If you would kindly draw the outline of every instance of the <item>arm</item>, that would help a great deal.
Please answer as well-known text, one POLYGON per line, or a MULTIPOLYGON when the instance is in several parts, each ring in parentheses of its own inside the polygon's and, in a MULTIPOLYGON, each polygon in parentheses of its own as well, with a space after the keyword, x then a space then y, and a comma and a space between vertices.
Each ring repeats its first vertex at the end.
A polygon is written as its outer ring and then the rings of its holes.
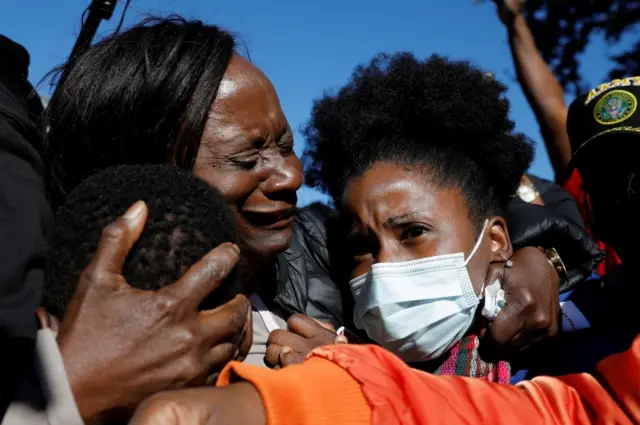
POLYGON ((522 14, 522 0, 497 0, 500 16, 508 30, 509 43, 517 76, 525 95, 535 114, 556 175, 556 181, 561 183, 567 178, 566 169, 571 157, 571 151, 566 127, 567 109, 562 88, 552 73, 538 51, 533 37, 522 14))
POLYGON ((279 371, 265 369, 234 362, 224 370, 217 384, 222 388, 207 388, 163 394, 152 398, 137 412, 130 424, 141 425, 160 423, 167 425, 186 425, 190 423, 224 424, 237 423, 278 425, 283 423, 306 425, 337 423, 348 425, 443 424, 547 425, 612 423, 625 424, 638 423, 640 416, 640 338, 628 351, 608 358, 599 364, 595 375, 582 374, 565 376, 560 378, 542 377, 514 386, 497 384, 470 378, 433 376, 410 368, 398 358, 377 346, 335 346, 317 350, 304 364, 279 371))
POLYGON ((3 377, 0 392, 0 418, 8 401, 8 394, 15 389, 14 384, 19 380, 33 349, 37 328, 34 312, 39 302, 42 287, 46 248, 46 238, 51 220, 51 212, 47 202, 41 175, 40 158, 34 147, 40 144, 40 133, 29 117, 27 109, 14 92, 0 82, 0 241, 2 241, 0 267, 0 346, 5 347, 5 366, 0 373, 3 377))
POLYGON ((582 230, 586 231, 585 224, 575 199, 564 189, 560 186, 550 181, 546 180, 530 175, 529 178, 539 192, 545 206, 550 209, 579 225, 582 230))
POLYGON ((599 262, 604 258, 604 254, 599 250, 596 243, 587 233, 583 227, 549 206, 544 207, 523 202, 518 198, 514 198, 507 207, 506 218, 512 243, 515 251, 527 247, 534 247, 555 248, 565 264, 567 271, 567 280, 561 283, 560 292, 566 291, 582 280, 588 277, 599 262))

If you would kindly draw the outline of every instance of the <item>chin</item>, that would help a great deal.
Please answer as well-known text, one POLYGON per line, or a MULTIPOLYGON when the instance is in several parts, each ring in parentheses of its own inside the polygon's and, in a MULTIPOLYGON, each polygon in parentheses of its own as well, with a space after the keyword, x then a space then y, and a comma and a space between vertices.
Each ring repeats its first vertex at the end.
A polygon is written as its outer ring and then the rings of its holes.
POLYGON ((277 255, 288 249, 291 244, 293 236, 293 225, 285 229, 272 230, 268 229, 263 229, 253 232, 250 238, 242 238, 243 249, 246 249, 249 256, 259 261, 263 264, 269 261, 273 261, 277 255))

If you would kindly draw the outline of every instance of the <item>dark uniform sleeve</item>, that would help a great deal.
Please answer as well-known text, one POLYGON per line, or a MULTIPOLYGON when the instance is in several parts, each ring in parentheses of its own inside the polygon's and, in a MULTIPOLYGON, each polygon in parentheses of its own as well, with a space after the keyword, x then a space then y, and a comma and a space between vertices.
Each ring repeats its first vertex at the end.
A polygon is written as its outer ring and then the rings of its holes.
POLYGON ((571 220, 578 225, 582 229, 586 231, 584 223, 576 202, 568 192, 558 185, 548 180, 542 179, 532 175, 527 175, 538 191, 545 205, 546 206, 557 213, 571 220))
POLYGON ((30 363, 37 327, 37 322, 34 313, 40 301, 46 250, 46 238, 52 215, 45 194, 40 156, 34 146, 40 146, 41 134, 30 118, 24 103, 4 84, 0 83, 0 345, 3 349, 0 392, 0 417, 6 406, 8 392, 22 372, 21 365, 30 363))
MULTIPOLYGON (((586 231, 581 220, 570 211, 568 203, 558 199, 546 206, 541 206, 527 203, 516 197, 509 203, 506 215, 511 240, 515 250, 527 246, 539 246, 547 248, 555 248, 562 259, 567 269, 567 279, 560 288, 561 292, 567 291, 580 282, 589 277, 595 268, 604 259, 604 253, 598 249, 597 244, 586 231)), ((544 196, 536 184, 536 179, 532 181, 545 201, 544 196)))

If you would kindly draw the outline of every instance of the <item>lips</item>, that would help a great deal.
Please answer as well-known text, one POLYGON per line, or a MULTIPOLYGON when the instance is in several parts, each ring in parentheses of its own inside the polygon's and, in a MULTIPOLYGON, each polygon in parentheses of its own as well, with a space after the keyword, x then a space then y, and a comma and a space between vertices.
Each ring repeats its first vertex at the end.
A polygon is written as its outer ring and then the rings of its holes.
POLYGON ((271 229, 279 229, 287 227, 291 224, 296 211, 295 207, 274 211, 243 211, 243 215, 254 225, 260 227, 271 229))

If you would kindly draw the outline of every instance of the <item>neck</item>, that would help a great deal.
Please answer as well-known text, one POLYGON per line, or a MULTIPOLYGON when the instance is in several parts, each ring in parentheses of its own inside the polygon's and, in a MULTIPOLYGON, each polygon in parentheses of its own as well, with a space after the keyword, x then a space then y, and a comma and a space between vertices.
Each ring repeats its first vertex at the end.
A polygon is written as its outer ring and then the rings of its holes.
POLYGON ((239 263, 241 272, 241 286, 243 294, 249 296, 264 289, 262 286, 271 284, 275 279, 275 275, 276 269, 274 260, 268 261, 261 261, 250 256, 244 256, 243 254, 239 263))

